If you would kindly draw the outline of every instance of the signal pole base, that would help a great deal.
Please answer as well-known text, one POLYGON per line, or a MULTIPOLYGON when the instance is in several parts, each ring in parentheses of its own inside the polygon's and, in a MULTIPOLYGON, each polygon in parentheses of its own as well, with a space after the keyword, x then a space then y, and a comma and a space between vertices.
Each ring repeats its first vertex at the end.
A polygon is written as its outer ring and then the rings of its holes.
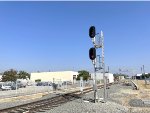
POLYGON ((106 102, 104 98, 99 98, 99 102, 103 103, 107 103, 106 102))
POLYGON ((97 103, 99 99, 98 100, 97 90, 95 90, 94 95, 94 103, 97 103))

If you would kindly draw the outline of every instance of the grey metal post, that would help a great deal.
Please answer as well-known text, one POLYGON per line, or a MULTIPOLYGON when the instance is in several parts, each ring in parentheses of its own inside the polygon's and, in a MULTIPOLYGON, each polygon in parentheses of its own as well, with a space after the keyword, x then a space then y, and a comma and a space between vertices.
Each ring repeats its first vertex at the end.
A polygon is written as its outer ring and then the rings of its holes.
POLYGON ((36 82, 34 82, 34 89, 35 91, 34 92, 36 93, 36 82))
POLYGON ((55 79, 54 77, 53 80, 53 84, 55 80, 55 79))
POLYGON ((104 101, 106 101, 106 80, 105 73, 105 69, 104 56, 104 41, 103 32, 101 30, 101 36, 102 50, 102 60, 103 72, 104 86, 104 101))
POLYGON ((55 78, 53 78, 53 83, 52 88, 53 86, 53 92, 55 90, 54 81, 55 83, 55 78))
POLYGON ((97 83, 96 72, 96 58, 94 61, 94 98, 95 104, 98 100, 97 87, 97 83))
POLYGON ((80 77, 80 90, 82 95, 81 100, 82 103, 83 101, 83 77, 80 77))
POLYGON ((16 95, 17 93, 17 79, 16 81, 16 95))

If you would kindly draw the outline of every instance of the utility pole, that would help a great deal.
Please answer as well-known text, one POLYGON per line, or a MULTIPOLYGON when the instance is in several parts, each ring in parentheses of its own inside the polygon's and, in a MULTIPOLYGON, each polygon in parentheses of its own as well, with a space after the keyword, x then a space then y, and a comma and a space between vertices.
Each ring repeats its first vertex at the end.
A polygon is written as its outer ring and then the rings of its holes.
POLYGON ((144 64, 143 67, 143 74, 145 74, 144 64))
MULTIPOLYGON (((142 67, 141 68, 141 75, 142 73, 143 75, 142 67)), ((142 75, 140 77, 140 79, 142 79, 142 75)))
POLYGON ((141 73, 143 73, 142 68, 141 66, 141 73))
POLYGON ((108 67, 108 74, 109 72, 109 65, 108 67))
POLYGON ((145 73, 144 64, 143 66, 143 75, 145 80, 145 84, 146 84, 146 80, 145 73))

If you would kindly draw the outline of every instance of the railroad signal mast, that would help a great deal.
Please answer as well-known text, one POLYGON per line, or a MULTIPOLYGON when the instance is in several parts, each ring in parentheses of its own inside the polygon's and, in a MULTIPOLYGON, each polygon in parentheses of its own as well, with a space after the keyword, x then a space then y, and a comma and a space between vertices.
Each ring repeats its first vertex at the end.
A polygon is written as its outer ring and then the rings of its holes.
POLYGON ((96 35, 96 30, 94 26, 91 26, 89 30, 89 36, 92 40, 92 44, 93 42, 94 47, 90 48, 89 53, 89 58, 91 59, 94 66, 94 78, 93 82, 94 92, 94 101, 97 102, 98 102, 97 87, 96 71, 98 71, 102 69, 103 69, 103 73, 104 85, 104 98, 103 100, 105 103, 106 99, 106 81, 105 70, 104 55, 104 38, 102 30, 101 33, 97 33, 96 35), (101 58, 100 55, 96 55, 96 49, 99 49, 97 48, 101 48, 101 58), (99 65, 98 66, 95 64, 99 63, 99 65), (97 62, 98 61, 100 62, 97 62))

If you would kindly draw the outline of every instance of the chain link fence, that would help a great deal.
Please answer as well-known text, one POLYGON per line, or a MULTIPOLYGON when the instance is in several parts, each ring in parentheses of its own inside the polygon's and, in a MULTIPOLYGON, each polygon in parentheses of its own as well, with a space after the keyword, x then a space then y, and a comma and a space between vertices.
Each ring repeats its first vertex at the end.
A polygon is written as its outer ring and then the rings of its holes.
MULTIPOLYGON (((69 81, 63 81, 60 79, 54 79, 53 81, 41 82, 34 82, 30 83, 31 84, 26 86, 26 87, 19 88, 19 87, 13 90, 11 89, 2 91, 1 89, 0 94, 0 98, 4 98, 17 96, 28 95, 39 93, 47 92, 49 93, 53 93, 55 91, 70 91, 70 89, 80 89, 80 80, 74 80, 73 82, 69 81)), ((89 80, 87 81, 83 81, 83 90, 86 87, 93 87, 93 80, 89 80)), ((103 82, 103 80, 97 80, 97 84, 102 84, 103 82)))

